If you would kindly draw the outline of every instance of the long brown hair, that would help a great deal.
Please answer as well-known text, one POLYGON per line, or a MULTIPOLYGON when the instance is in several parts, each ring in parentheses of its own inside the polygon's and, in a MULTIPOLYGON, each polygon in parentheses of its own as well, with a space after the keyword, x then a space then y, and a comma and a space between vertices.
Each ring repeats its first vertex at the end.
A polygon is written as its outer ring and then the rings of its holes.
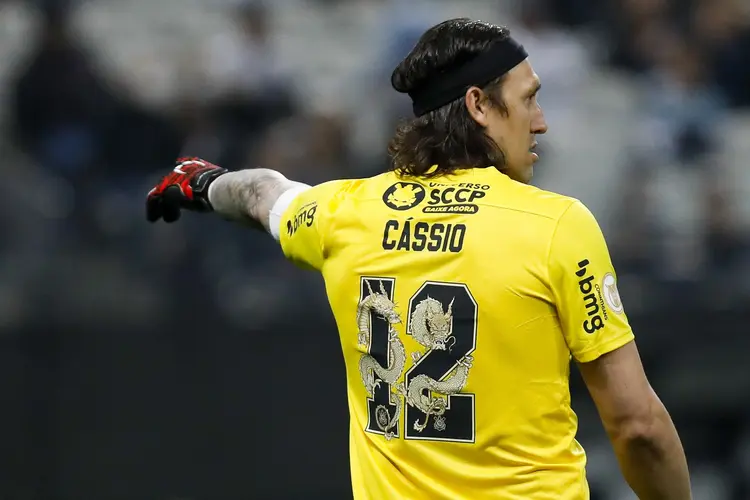
MULTIPOLYGON (((505 162, 502 150, 470 115, 465 104, 465 99, 461 97, 446 105, 422 116, 405 121, 399 124, 389 144, 388 150, 391 160, 391 169, 402 175, 410 176, 431 177, 442 175, 464 168, 495 166, 501 170, 505 162), (436 165, 437 169, 429 170, 436 165)), ((492 44, 509 36, 509 31, 505 28, 487 23, 461 18, 443 22, 430 29, 424 34, 411 52, 395 69, 392 76, 393 87, 400 92, 406 93, 418 88, 447 69, 455 67, 484 51, 492 44)), ((504 77, 499 77, 482 88, 491 105, 507 114, 507 108, 501 97, 501 90, 504 77)))

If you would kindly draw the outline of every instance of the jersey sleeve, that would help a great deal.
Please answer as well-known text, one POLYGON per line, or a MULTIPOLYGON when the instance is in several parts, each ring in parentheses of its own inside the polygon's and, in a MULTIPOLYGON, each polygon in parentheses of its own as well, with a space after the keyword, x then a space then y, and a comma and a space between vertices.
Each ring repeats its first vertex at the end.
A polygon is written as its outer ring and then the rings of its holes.
POLYGON ((579 362, 589 362, 630 342, 634 337, 618 293, 616 275, 604 237, 594 216, 581 202, 575 201, 566 211, 559 220, 552 238, 549 253, 550 284, 557 308, 563 333, 573 357, 579 362))
POLYGON ((295 192, 293 197, 285 202, 289 204, 282 208, 279 224, 279 242, 286 258, 302 268, 320 270, 326 257, 326 245, 327 231, 330 226, 334 206, 341 191, 342 181, 332 181, 295 192))

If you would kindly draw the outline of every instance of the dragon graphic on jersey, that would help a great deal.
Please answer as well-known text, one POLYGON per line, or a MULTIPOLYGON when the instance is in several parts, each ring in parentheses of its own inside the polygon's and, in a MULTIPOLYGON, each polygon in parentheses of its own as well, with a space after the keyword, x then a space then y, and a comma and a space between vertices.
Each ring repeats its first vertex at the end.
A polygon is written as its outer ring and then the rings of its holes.
POLYGON ((446 410, 447 404, 447 397, 460 392, 465 386, 473 360, 472 356, 466 356, 459 360, 452 376, 441 382, 435 380, 425 375, 418 375, 410 382, 407 390, 402 382, 396 389, 406 398, 407 403, 425 413, 425 419, 423 423, 415 422, 413 428, 420 433, 427 427, 430 415, 436 416, 436 430, 444 429, 445 423, 443 419, 437 420, 437 417, 442 417, 446 410), (433 396, 432 392, 440 394, 440 396, 433 396))
MULTIPOLYGON (((447 312, 443 312, 443 305, 439 301, 428 296, 426 299, 418 303, 413 312, 409 324, 409 334, 421 345, 430 350, 445 350, 447 342, 452 339, 455 344, 455 338, 450 336, 451 328, 453 299, 449 305, 447 312)), ((421 353, 412 353, 413 360, 417 362, 422 355, 421 353)))
MULTIPOLYGON (((447 397, 461 391, 466 384, 469 369, 473 360, 470 356, 465 356, 458 364, 452 376, 441 382, 424 375, 418 375, 410 382, 407 390, 403 383, 399 385, 397 389, 406 399, 407 404, 415 407, 425 413, 426 417, 423 423, 415 422, 414 429, 420 432, 426 428, 430 415, 441 417, 445 412, 447 405, 447 397), (433 391, 440 396, 432 396, 433 391)), ((431 350, 445 350, 448 343, 452 340, 454 345, 456 340, 451 334, 452 310, 454 299, 450 302, 445 313, 441 302, 428 296, 425 300, 418 303, 412 312, 409 324, 409 332, 416 341, 427 349, 425 353, 431 350)), ((416 352, 411 354, 415 364, 425 354, 416 352)), ((436 429, 444 427, 444 420, 436 420, 436 429)))
MULTIPOLYGON (((373 292, 369 282, 365 280, 369 293, 359 304, 357 316, 358 334, 358 344, 364 346, 368 346, 371 338, 371 312, 388 322, 388 367, 383 367, 371 354, 363 354, 360 359, 359 369, 362 380, 369 395, 373 398, 375 389, 380 386, 381 381, 392 387, 400 377, 405 365, 406 355, 406 350, 397 332, 392 325, 401 323, 400 315, 396 311, 396 306, 389 298, 380 281, 380 293, 373 292)), ((378 426, 384 433, 387 440, 391 439, 395 434, 392 429, 398 424, 401 408, 401 398, 392 392, 389 399, 396 407, 395 414, 391 416, 387 407, 383 405, 378 406, 376 410, 376 421, 378 426)))

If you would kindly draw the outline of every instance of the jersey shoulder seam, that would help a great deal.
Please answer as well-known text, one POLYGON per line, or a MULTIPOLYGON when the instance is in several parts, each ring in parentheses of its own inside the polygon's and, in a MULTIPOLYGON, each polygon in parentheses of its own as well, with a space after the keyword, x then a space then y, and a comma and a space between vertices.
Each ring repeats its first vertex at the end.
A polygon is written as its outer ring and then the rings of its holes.
POLYGON ((484 202, 483 206, 490 207, 495 209, 511 211, 522 213, 535 216, 540 217, 547 219, 554 220, 559 217, 544 214, 537 211, 532 211, 532 210, 516 208, 497 204, 485 203, 484 202))
POLYGON ((576 203, 580 203, 580 200, 570 198, 570 202, 564 210, 560 214, 557 218, 554 228, 552 232, 548 241, 547 256, 546 260, 547 266, 548 281, 551 286, 551 280, 550 261, 552 252, 552 248, 554 240, 560 225, 560 222, 565 215, 576 203))
POLYGON ((327 182, 336 185, 331 195, 327 200, 325 208, 326 214, 322 217, 326 228, 320 227, 320 234, 321 254, 327 261, 327 250, 326 239, 337 229, 334 227, 339 221, 339 216, 341 205, 348 201, 350 197, 350 191, 353 187, 358 187, 361 183, 361 179, 338 179, 327 182), (330 210, 331 206, 331 201, 336 198, 339 198, 335 205, 335 210, 330 210))
POLYGON ((579 201, 578 199, 549 192, 552 194, 559 200, 559 205, 565 207, 561 210, 558 210, 556 214, 552 215, 548 215, 537 210, 529 209, 517 208, 496 203, 483 203, 484 206, 505 210, 513 211, 533 215, 547 219, 554 220, 558 220, 563 217, 565 213, 569 210, 572 205, 579 201))

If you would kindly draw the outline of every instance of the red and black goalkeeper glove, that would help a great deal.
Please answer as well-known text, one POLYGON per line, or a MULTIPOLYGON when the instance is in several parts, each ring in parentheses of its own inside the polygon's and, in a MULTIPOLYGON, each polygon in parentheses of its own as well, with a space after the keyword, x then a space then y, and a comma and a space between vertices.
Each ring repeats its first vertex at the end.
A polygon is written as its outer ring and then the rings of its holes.
POLYGON ((227 172, 227 170, 199 158, 180 158, 172 172, 161 179, 159 183, 148 193, 146 208, 148 221, 155 222, 161 219, 168 223, 177 221, 180 217, 182 209, 203 212, 211 211, 212 207, 208 199, 208 186, 217 178, 227 172))

